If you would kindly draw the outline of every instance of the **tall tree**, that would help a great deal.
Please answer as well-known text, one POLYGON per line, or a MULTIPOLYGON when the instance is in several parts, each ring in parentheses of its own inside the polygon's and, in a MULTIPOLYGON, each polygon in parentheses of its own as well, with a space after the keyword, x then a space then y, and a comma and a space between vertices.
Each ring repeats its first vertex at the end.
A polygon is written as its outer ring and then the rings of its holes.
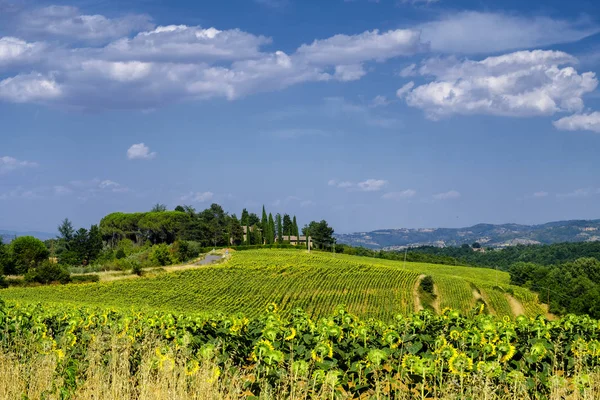
POLYGON ((103 246, 102 238, 99 227, 96 225, 91 225, 88 236, 88 246, 87 244, 88 259, 91 261, 95 260, 100 254, 102 252, 103 246))
POLYGON ((280 245, 283 241, 283 236, 282 219, 281 214, 278 213, 276 216, 277 232, 277 241, 280 245))
POLYGON ((162 212, 167 211, 167 207, 165 204, 157 203, 152 207, 151 212, 162 212))
POLYGON ((183 206, 179 205, 175 207, 174 211, 183 212, 185 212, 185 210, 183 206))
POLYGON ((293 235, 297 237, 297 240, 299 235, 299 230, 296 217, 294 214, 292 225, 293 227, 292 226, 293 231, 293 235))
POLYGON ((249 221, 249 214, 246 208, 244 208, 242 212, 240 221, 243 226, 247 226, 249 221))
POLYGON ((254 213, 250 213, 248 216, 248 224, 251 226, 260 224, 260 220, 256 214, 254 213))
POLYGON ((243 238, 243 229, 240 223, 240 222, 235 214, 233 214, 230 219, 230 238, 233 245, 238 245, 242 244, 243 238))
POLYGON ((269 214, 268 221, 269 229, 268 243, 271 244, 273 244, 275 240, 275 225, 272 214, 270 212, 269 214))
POLYGON ((60 234, 60 238, 64 241, 65 245, 68 245, 69 243, 73 238, 75 232, 73 226, 71 222, 68 218, 65 218, 60 225, 59 224, 58 230, 60 234))
POLYGON ((75 254, 76 262, 78 264, 82 264, 87 265, 88 259, 88 244, 89 238, 87 229, 81 228, 76 231, 72 241, 71 251, 75 254))
POLYGON ((14 264, 17 272, 23 274, 27 272, 32 268, 36 268, 40 263, 47 259, 49 252, 43 242, 38 239, 31 236, 23 236, 17 238, 11 242, 11 252, 14 264))
POLYGON ((284 214, 283 219, 283 234, 287 236, 292 236, 293 234, 293 224, 291 219, 289 215, 288 214, 284 214))
POLYGON ((263 204, 262 211, 261 225, 262 235, 261 234, 262 240, 261 239, 262 244, 264 244, 268 242, 268 237, 269 237, 268 233, 269 229, 268 223, 268 219, 264 205, 263 204))
POLYGON ((303 228, 303 235, 310 236, 315 245, 319 248, 328 248, 333 246, 334 240, 333 235, 334 229, 330 227, 326 221, 324 220, 319 222, 313 221, 308 225, 303 228))

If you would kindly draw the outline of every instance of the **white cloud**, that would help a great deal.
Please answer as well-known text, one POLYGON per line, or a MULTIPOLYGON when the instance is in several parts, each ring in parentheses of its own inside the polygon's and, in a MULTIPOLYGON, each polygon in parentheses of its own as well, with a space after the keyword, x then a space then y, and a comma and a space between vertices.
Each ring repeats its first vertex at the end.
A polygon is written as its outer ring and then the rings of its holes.
POLYGON ((533 193, 533 197, 538 198, 546 197, 550 194, 548 192, 544 191, 541 191, 533 193))
POLYGON ((381 33, 377 30, 369 31, 355 35, 347 35, 339 34, 327 39, 315 40, 311 45, 301 45, 296 54, 299 58, 314 65, 355 65, 369 60, 384 61, 395 57, 411 55, 428 50, 428 45, 421 41, 419 30, 399 29, 381 33))
POLYGON ((599 85, 595 75, 592 71, 580 74, 571 66, 558 67, 562 65, 576 63, 576 59, 564 52, 535 50, 512 53, 494 57, 489 57, 481 61, 464 60, 460 61, 452 58, 432 59, 425 61, 419 69, 420 75, 436 77, 436 81, 416 87, 405 96, 408 105, 423 109, 429 118, 436 119, 453 114, 484 114, 506 116, 533 116, 552 115, 558 112, 573 112, 583 109, 583 95, 594 90, 599 85))
POLYGON ((11 172, 18 169, 36 167, 39 165, 34 162, 29 161, 19 160, 13 157, 7 156, 0 156, 0 174, 11 172))
POLYGON ((271 43, 271 39, 263 36, 258 36, 235 29, 222 31, 212 27, 205 29, 197 27, 182 25, 170 25, 168 26, 160 26, 151 31, 142 32, 131 38, 122 38, 108 45, 105 50, 109 59, 132 59, 145 61, 184 62, 205 62, 229 60, 230 61, 261 57, 260 47, 271 43))
POLYGON ((151 152, 149 147, 143 143, 139 143, 131 146, 127 151, 127 158, 131 160, 138 159, 152 159, 156 156, 157 152, 151 152))
POLYGON ((388 181, 379 179, 369 179, 356 183, 349 181, 339 181, 334 179, 328 180, 328 185, 331 186, 342 189, 345 189, 349 191, 365 191, 363 192, 379 191, 388 184, 388 181))
POLYGON ((351 64, 349 65, 341 65, 335 66, 335 71, 334 76, 337 80, 342 81, 351 81, 358 80, 368 73, 364 69, 362 64, 351 64))
POLYGON ((53 190, 56 195, 60 196, 64 195, 68 195, 72 193, 73 191, 72 189, 66 186, 62 185, 58 185, 53 187, 53 190))
POLYGON ((399 200, 411 198, 415 196, 417 192, 415 190, 411 189, 406 189, 406 190, 394 192, 389 192, 382 195, 382 199, 391 200, 399 200))
POLYGON ((50 77, 46 77, 39 74, 31 73, 33 74, 20 75, 14 76, 0 81, 0 100, 5 100, 17 103, 38 102, 47 101, 58 98, 62 95, 62 90, 59 84, 50 77))
POLYGON ((380 191, 383 187, 387 185, 388 182, 386 180, 376 179, 368 179, 366 180, 358 183, 357 186, 358 190, 370 192, 371 191, 380 191))
POLYGON ((436 194, 432 196, 435 200, 446 200, 457 199, 461 197, 461 195, 458 191, 454 190, 449 190, 451 191, 436 194))
POLYGON ((403 98, 412 90, 414 86, 414 82, 412 81, 411 81, 402 86, 401 88, 397 90, 396 94, 398 98, 403 98))
POLYGON ((544 17, 525 17, 500 13, 466 11, 445 16, 439 20, 422 24, 418 27, 422 30, 422 38, 424 42, 430 42, 432 50, 436 52, 460 54, 477 53, 491 53, 512 50, 546 46, 552 44, 574 42, 598 32, 598 26, 592 24, 587 20, 581 19, 576 21, 560 20, 544 17))
POLYGON ((386 98, 387 97, 382 95, 378 95, 371 101, 370 106, 373 107, 383 107, 387 106, 392 102, 386 98))
POLYGON ((588 114, 578 114, 570 116, 564 117, 558 120, 553 122, 554 126, 558 129, 563 130, 573 131, 582 130, 587 130, 595 132, 600 133, 600 112, 593 112, 588 114))
POLYGON ((592 192, 592 188, 581 188, 567 193, 560 193, 556 195, 559 198, 578 198, 585 197, 589 196, 592 192))
POLYGON ((120 18, 110 19, 101 15, 83 15, 78 8, 69 6, 53 6, 40 8, 21 14, 19 21, 19 31, 25 35, 43 38, 50 36, 58 37, 71 41, 90 41, 94 42, 114 39, 125 36, 133 32, 152 28, 151 18, 146 15, 131 15, 120 18))
POLYGON ((324 113, 331 117, 343 117, 349 119, 355 119, 369 126, 386 129, 395 128, 401 124, 400 120, 381 110, 376 110, 376 107, 367 106, 353 103, 342 97, 331 97, 325 99, 325 104, 317 110, 313 112, 324 113))
POLYGON ((45 45, 41 43, 30 43, 14 37, 0 37, 0 67, 3 67, 11 65, 17 65, 21 63, 30 63, 38 59, 45 47, 45 45))
POLYGON ((20 74, 7 77, 0 81, 0 100, 15 102, 32 102, 59 105, 73 109, 151 109, 179 101, 208 99, 218 97, 232 100, 259 92, 280 90, 306 82, 351 81, 362 78, 367 72, 366 62, 382 62, 392 58, 414 54, 428 48, 420 40, 418 31, 405 29, 382 32, 376 30, 354 35, 338 35, 303 45, 289 54, 282 51, 264 51, 263 47, 271 44, 272 39, 235 29, 223 30, 195 26, 177 25, 153 27, 145 16, 124 17, 120 19, 83 15, 74 7, 50 7, 36 10, 22 27, 22 33, 28 37, 55 37, 51 44, 34 42, 30 43, 18 38, 0 38, 0 66, 18 63, 20 74), (85 41, 103 43, 92 47, 81 45, 85 41), (130 37, 130 32, 138 32, 130 37))
POLYGON ((181 201, 189 201, 193 202, 200 203, 206 202, 212 200, 215 194, 209 191, 208 191, 206 192, 190 192, 189 194, 185 195, 180 198, 181 201))

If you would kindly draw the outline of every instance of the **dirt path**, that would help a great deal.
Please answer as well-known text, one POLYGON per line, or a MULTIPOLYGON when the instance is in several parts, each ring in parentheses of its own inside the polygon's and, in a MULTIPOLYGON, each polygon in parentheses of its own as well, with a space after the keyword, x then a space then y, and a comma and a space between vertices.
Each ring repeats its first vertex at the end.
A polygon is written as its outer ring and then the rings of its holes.
POLYGON ((422 280, 427 276, 423 274, 418 277, 418 278, 414 285, 413 290, 414 308, 415 312, 423 311, 423 307, 421 303, 419 292, 420 285, 422 280))
POLYGON ((432 304, 432 306, 436 314, 440 315, 441 313, 440 301, 440 297, 437 285, 434 284, 433 289, 433 293, 434 291, 435 298, 432 304))
POLYGON ((545 317, 549 320, 555 320, 559 319, 557 316, 549 312, 549 308, 548 304, 540 303, 540 307, 544 312, 545 317))
POLYGON ((525 311, 521 303, 511 295, 509 293, 505 293, 505 296, 508 302, 512 312, 514 316, 524 315, 525 311))

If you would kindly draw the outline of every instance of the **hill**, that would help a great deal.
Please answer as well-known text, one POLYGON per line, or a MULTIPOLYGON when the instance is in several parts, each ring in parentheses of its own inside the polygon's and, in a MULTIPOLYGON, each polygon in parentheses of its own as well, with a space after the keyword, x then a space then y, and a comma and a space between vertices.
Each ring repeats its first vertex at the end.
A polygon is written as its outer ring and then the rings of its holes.
POLYGON ((365 247, 373 249, 396 250, 403 249, 407 247, 430 246, 444 247, 449 246, 457 246, 477 242, 487 247, 504 247, 521 244, 548 244, 564 242, 579 242, 600 240, 600 220, 574 220, 553 222, 540 225, 530 225, 508 224, 497 225, 489 224, 479 224, 464 228, 433 228, 411 229, 388 229, 356 233, 335 235, 338 243, 365 247))
POLYGON ((29 231, 25 232, 5 230, 0 230, 0 239, 2 239, 3 243, 8 243, 16 237, 25 236, 32 236, 37 238, 43 241, 54 238, 58 235, 57 234, 47 233, 49 232, 29 231))
POLYGON ((489 312, 500 316, 524 314, 533 316, 544 312, 535 294, 523 288, 508 285, 509 277, 507 273, 490 269, 402 262, 319 252, 308 253, 301 250, 257 250, 234 252, 230 259, 220 264, 205 266, 183 271, 159 274, 155 276, 100 283, 28 288, 11 288, 0 291, 0 298, 29 302, 58 303, 125 308, 135 307, 157 310, 202 313, 222 312, 230 314, 241 312, 251 317, 261 314, 269 303, 277 303, 285 315, 300 306, 315 317, 331 314, 337 305, 344 304, 349 311, 365 317, 374 317, 389 320, 397 313, 406 314, 427 307, 438 313, 448 306, 467 313, 483 302, 489 312), (425 276, 432 276, 434 296, 421 290, 421 282, 425 276))

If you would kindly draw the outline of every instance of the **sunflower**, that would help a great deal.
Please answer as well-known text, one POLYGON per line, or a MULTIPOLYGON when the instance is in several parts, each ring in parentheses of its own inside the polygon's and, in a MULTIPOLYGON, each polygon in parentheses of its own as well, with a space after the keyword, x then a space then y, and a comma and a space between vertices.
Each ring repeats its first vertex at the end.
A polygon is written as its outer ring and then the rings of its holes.
POLYGON ((505 363, 509 361, 514 357, 516 350, 515 346, 509 343, 505 342, 500 342, 496 347, 498 354, 499 352, 501 356, 500 358, 500 362, 505 363))
POLYGON ((276 303, 271 303, 267 306, 266 311, 269 313, 277 313, 278 309, 278 307, 276 303))
POLYGON ((378 349, 373 349, 368 352, 367 358, 373 365, 380 366, 382 362, 386 359, 387 359, 388 355, 384 350, 378 349))
POLYGON ((296 329, 292 327, 287 332, 286 330, 286 335, 284 338, 285 341, 289 341, 293 340, 296 336, 296 329))
POLYGON ((496 346, 492 343, 488 343, 484 345, 483 345, 481 349, 482 352, 485 357, 491 357, 495 355, 496 355, 496 346))
POLYGON ((587 347, 588 353, 594 357, 600 357, 600 342, 597 340, 593 340, 588 343, 587 347))
POLYGON ((191 361, 187 363, 185 372, 187 376, 191 376, 196 374, 198 371, 200 367, 198 361, 194 360, 191 360, 191 361))
POLYGON ((502 366, 498 362, 494 361, 489 362, 483 361, 479 361, 476 366, 477 371, 490 378, 499 377, 502 373, 502 366))
POLYGON ((588 344, 581 338, 576 339, 571 346, 571 350, 573 354, 577 357, 581 357, 588 353, 588 344))
POLYGON ((450 372, 456 375, 463 375, 467 372, 473 370, 473 360, 464 353, 458 353, 451 358, 450 357, 449 364, 450 372))
POLYGON ((454 329, 450 331, 449 335, 452 340, 456 341, 460 339, 461 335, 459 331, 454 329))
POLYGON ((291 368, 294 375, 295 376, 305 376, 308 374, 309 368, 309 364, 305 361, 303 360, 293 361, 291 368))
POLYGON ((252 358, 256 361, 258 361, 264 357, 269 351, 273 351, 274 349, 273 345, 268 341, 266 340, 260 340, 255 346, 252 353, 252 358))
POLYGON ((410 354, 406 354, 402 359, 401 365, 404 369, 408 369, 412 374, 413 371, 421 369, 422 365, 422 359, 418 356, 410 354))
POLYGON ((333 355, 333 349, 330 343, 328 342, 321 342, 317 344, 317 345, 311 352, 311 358, 316 361, 319 362, 323 361, 324 358, 327 357, 331 358, 333 355))
POLYGON ((383 341, 393 349, 398 347, 401 342, 402 341, 400 336, 396 331, 392 330, 388 330, 384 332, 383 337, 383 341))
POLYGON ((443 358, 445 359, 449 359, 457 355, 457 351, 453 346, 449 344, 446 344, 442 346, 435 352, 438 354, 443 358))
POLYGON ((547 353, 547 349, 544 343, 542 342, 538 342, 534 344, 530 348, 529 352, 531 357, 533 361, 538 362, 542 360, 546 354, 547 353))

